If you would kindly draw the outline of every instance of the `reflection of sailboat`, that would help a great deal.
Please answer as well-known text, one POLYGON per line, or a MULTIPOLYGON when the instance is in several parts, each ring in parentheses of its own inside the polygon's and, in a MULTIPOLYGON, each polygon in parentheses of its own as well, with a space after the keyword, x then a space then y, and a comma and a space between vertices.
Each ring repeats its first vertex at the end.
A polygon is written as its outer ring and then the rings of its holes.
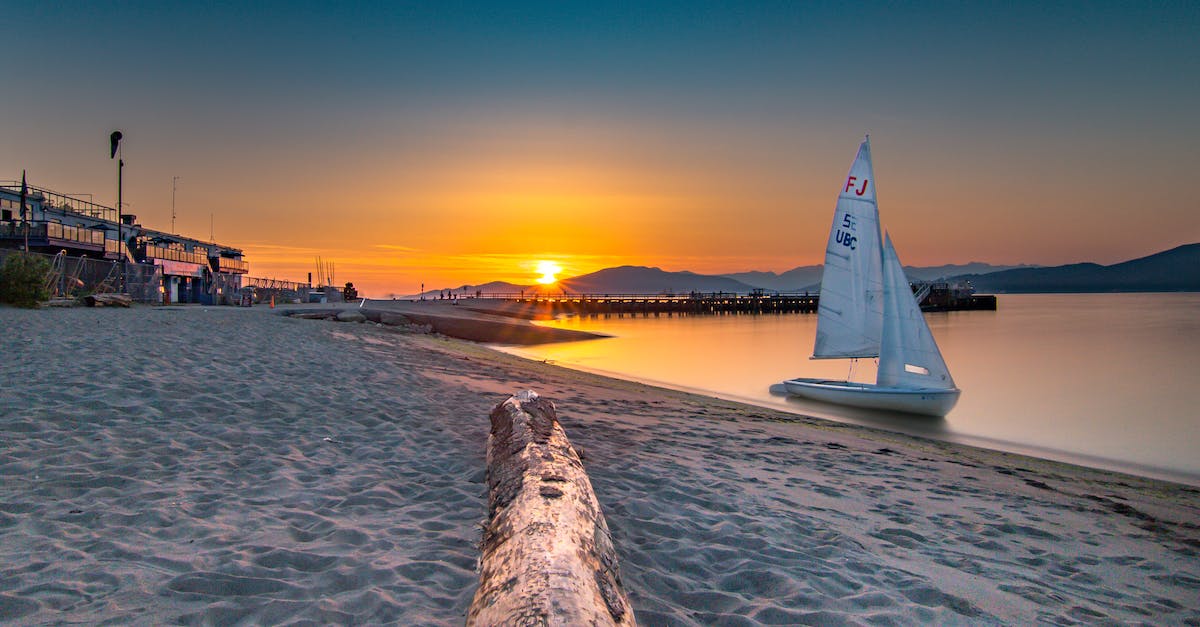
POLYGON ((908 283, 889 236, 886 240, 881 239, 869 140, 863 141, 839 197, 827 248, 819 304, 818 324, 813 359, 879 357, 876 384, 803 378, 784 381, 788 393, 830 403, 943 416, 955 405, 961 391, 956 387, 908 283))

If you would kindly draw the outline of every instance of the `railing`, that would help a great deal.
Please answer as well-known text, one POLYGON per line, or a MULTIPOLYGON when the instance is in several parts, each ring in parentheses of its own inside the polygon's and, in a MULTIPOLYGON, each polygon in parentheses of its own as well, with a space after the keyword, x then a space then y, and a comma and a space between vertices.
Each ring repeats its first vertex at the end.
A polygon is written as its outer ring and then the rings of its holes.
POLYGON ((304 284, 297 282, 283 280, 263 278, 244 277, 242 285, 263 289, 279 290, 300 292, 301 291, 307 292, 310 288, 308 284, 304 284))
POLYGON ((245 274, 248 270, 248 263, 243 260, 224 257, 216 257, 217 265, 217 270, 221 272, 240 273, 245 274))
POLYGON ((144 245, 144 256, 147 258, 185 262, 190 263, 208 265, 208 257, 207 252, 200 252, 181 250, 173 248, 164 247, 151 244, 144 245))
POLYGON ((10 222, 0 222, 0 237, 9 238, 23 238, 26 234, 26 224, 28 228, 28 235, 29 239, 42 240, 52 239, 62 241, 74 242, 90 246, 101 247, 106 243, 104 231, 86 228, 66 225, 55 222, 31 222, 25 223, 12 221, 10 222))
POLYGON ((103 231, 81 227, 65 225, 58 223, 51 222, 46 224, 47 234, 48 238, 78 242, 96 246, 104 246, 105 242, 105 235, 103 231))
POLYGON ((42 223, 12 221, 10 222, 0 222, 0 237, 5 238, 24 238, 28 232, 29 239, 44 239, 46 236, 46 225, 42 223))
MULTIPOLYGON (((113 208, 65 195, 35 186, 27 185, 27 196, 32 199, 40 200, 42 205, 47 208, 70 212, 94 218, 117 222, 117 211, 113 208)), ((13 193, 20 194, 21 184, 17 181, 0 181, 0 186, 13 193)))

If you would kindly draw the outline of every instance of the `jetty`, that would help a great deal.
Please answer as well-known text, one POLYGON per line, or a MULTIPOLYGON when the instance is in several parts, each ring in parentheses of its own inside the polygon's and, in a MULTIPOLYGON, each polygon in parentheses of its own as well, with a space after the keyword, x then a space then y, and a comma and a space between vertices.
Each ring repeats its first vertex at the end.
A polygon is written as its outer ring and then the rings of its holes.
POLYGON ((816 311, 818 298, 815 294, 797 295, 758 294, 744 295, 728 293, 655 294, 577 294, 551 295, 543 294, 482 294, 458 300, 460 305, 487 313, 533 319, 549 319, 561 314, 570 314, 584 316, 637 316, 735 314, 759 314, 812 313, 816 311))
MULTIPOLYGON (((482 293, 456 299, 457 304, 486 313, 532 319, 550 319, 563 314, 582 316, 612 316, 737 315, 816 313, 820 298, 816 293, 789 294, 694 293, 685 294, 568 294, 552 295, 544 293, 530 294, 482 293)), ((930 290, 922 300, 922 311, 996 310, 996 297, 992 295, 959 294, 939 290, 930 290)))

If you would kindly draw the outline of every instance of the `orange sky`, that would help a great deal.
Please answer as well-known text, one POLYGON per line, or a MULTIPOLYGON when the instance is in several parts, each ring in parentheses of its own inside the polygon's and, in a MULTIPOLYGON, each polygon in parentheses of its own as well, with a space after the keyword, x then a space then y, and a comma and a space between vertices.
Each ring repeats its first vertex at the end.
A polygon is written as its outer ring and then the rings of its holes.
MULTIPOLYGON (((495 280, 533 283, 538 259, 557 260, 567 277, 625 263, 708 273, 786 269, 821 262, 836 194, 860 138, 852 134, 820 136, 782 129, 773 140, 764 129, 745 139, 682 132, 660 140, 628 127, 577 129, 561 142, 531 121, 504 124, 506 137, 489 136, 482 130, 471 139, 423 152, 422 158, 388 162, 389 147, 365 145, 363 154, 308 166, 294 162, 277 163, 239 186, 194 189, 181 181, 180 228, 205 233, 204 207, 215 207, 218 239, 246 248, 255 275, 303 278, 317 254, 337 264, 338 281, 351 280, 375 295, 415 293, 422 282, 429 289, 495 280)), ((976 150, 955 138, 874 135, 873 142, 883 224, 893 234, 905 263, 916 265, 969 262, 1061 264, 1080 261, 1117 262, 1199 239, 1194 203, 1177 201, 1170 181, 1187 177, 1186 164, 1157 160, 1157 169, 1132 169, 1127 158, 1092 159, 1084 165, 1068 159, 1012 158, 1029 139, 1014 138, 976 150)), ((142 213, 145 222, 163 224, 162 210, 142 213)), ((1080 150, 1103 151, 1100 143, 1080 150)))
POLYGON ((636 9, 496 7, 482 13, 430 7, 347 10, 326 6, 281 18, 262 6, 231 16, 199 6, 58 7, 31 3, 14 9, 11 52, 0 58, 0 70, 23 86, 23 97, 0 99, 7 140, 0 149, 0 179, 16 179, 26 169, 32 184, 115 204, 115 164, 107 158, 107 134, 124 131, 126 209, 151 228, 170 228, 171 178, 179 175, 176 231, 217 241, 244 248, 253 276, 305 281, 318 256, 336 264, 336 278, 377 297, 497 280, 533 284, 538 260, 554 260, 568 277, 624 263, 709 273, 786 269, 820 262, 837 192, 864 132, 871 133, 882 218, 906 264, 1117 262, 1200 240, 1200 205, 1185 187, 1200 162, 1200 87, 1180 77, 1200 75, 1195 7, 1083 7, 1064 22, 1060 7, 944 7, 935 13, 880 4, 853 5, 860 42, 849 48, 839 29, 846 14, 836 6, 787 4, 741 9, 655 4, 636 9), (54 47, 32 37, 48 19, 60 30, 54 47))

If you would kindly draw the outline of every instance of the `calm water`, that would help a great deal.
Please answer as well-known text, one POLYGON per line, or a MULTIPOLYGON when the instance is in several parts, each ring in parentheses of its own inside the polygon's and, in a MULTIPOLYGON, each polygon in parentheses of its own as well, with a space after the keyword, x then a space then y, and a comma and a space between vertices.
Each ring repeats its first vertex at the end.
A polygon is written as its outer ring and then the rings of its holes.
MULTIPOLYGON (((1000 295, 998 311, 927 314, 928 321, 962 394, 957 406, 944 420, 899 416, 803 401, 772 393, 770 386, 792 376, 846 378, 849 361, 809 360, 817 320, 814 315, 617 318, 570 318, 547 324, 611 334, 611 339, 504 350, 563 365, 822 417, 877 426, 944 439, 1200 484, 1200 294, 1075 294, 1069 295, 1000 295)), ((874 362, 860 360, 852 379, 874 381, 874 362)))

